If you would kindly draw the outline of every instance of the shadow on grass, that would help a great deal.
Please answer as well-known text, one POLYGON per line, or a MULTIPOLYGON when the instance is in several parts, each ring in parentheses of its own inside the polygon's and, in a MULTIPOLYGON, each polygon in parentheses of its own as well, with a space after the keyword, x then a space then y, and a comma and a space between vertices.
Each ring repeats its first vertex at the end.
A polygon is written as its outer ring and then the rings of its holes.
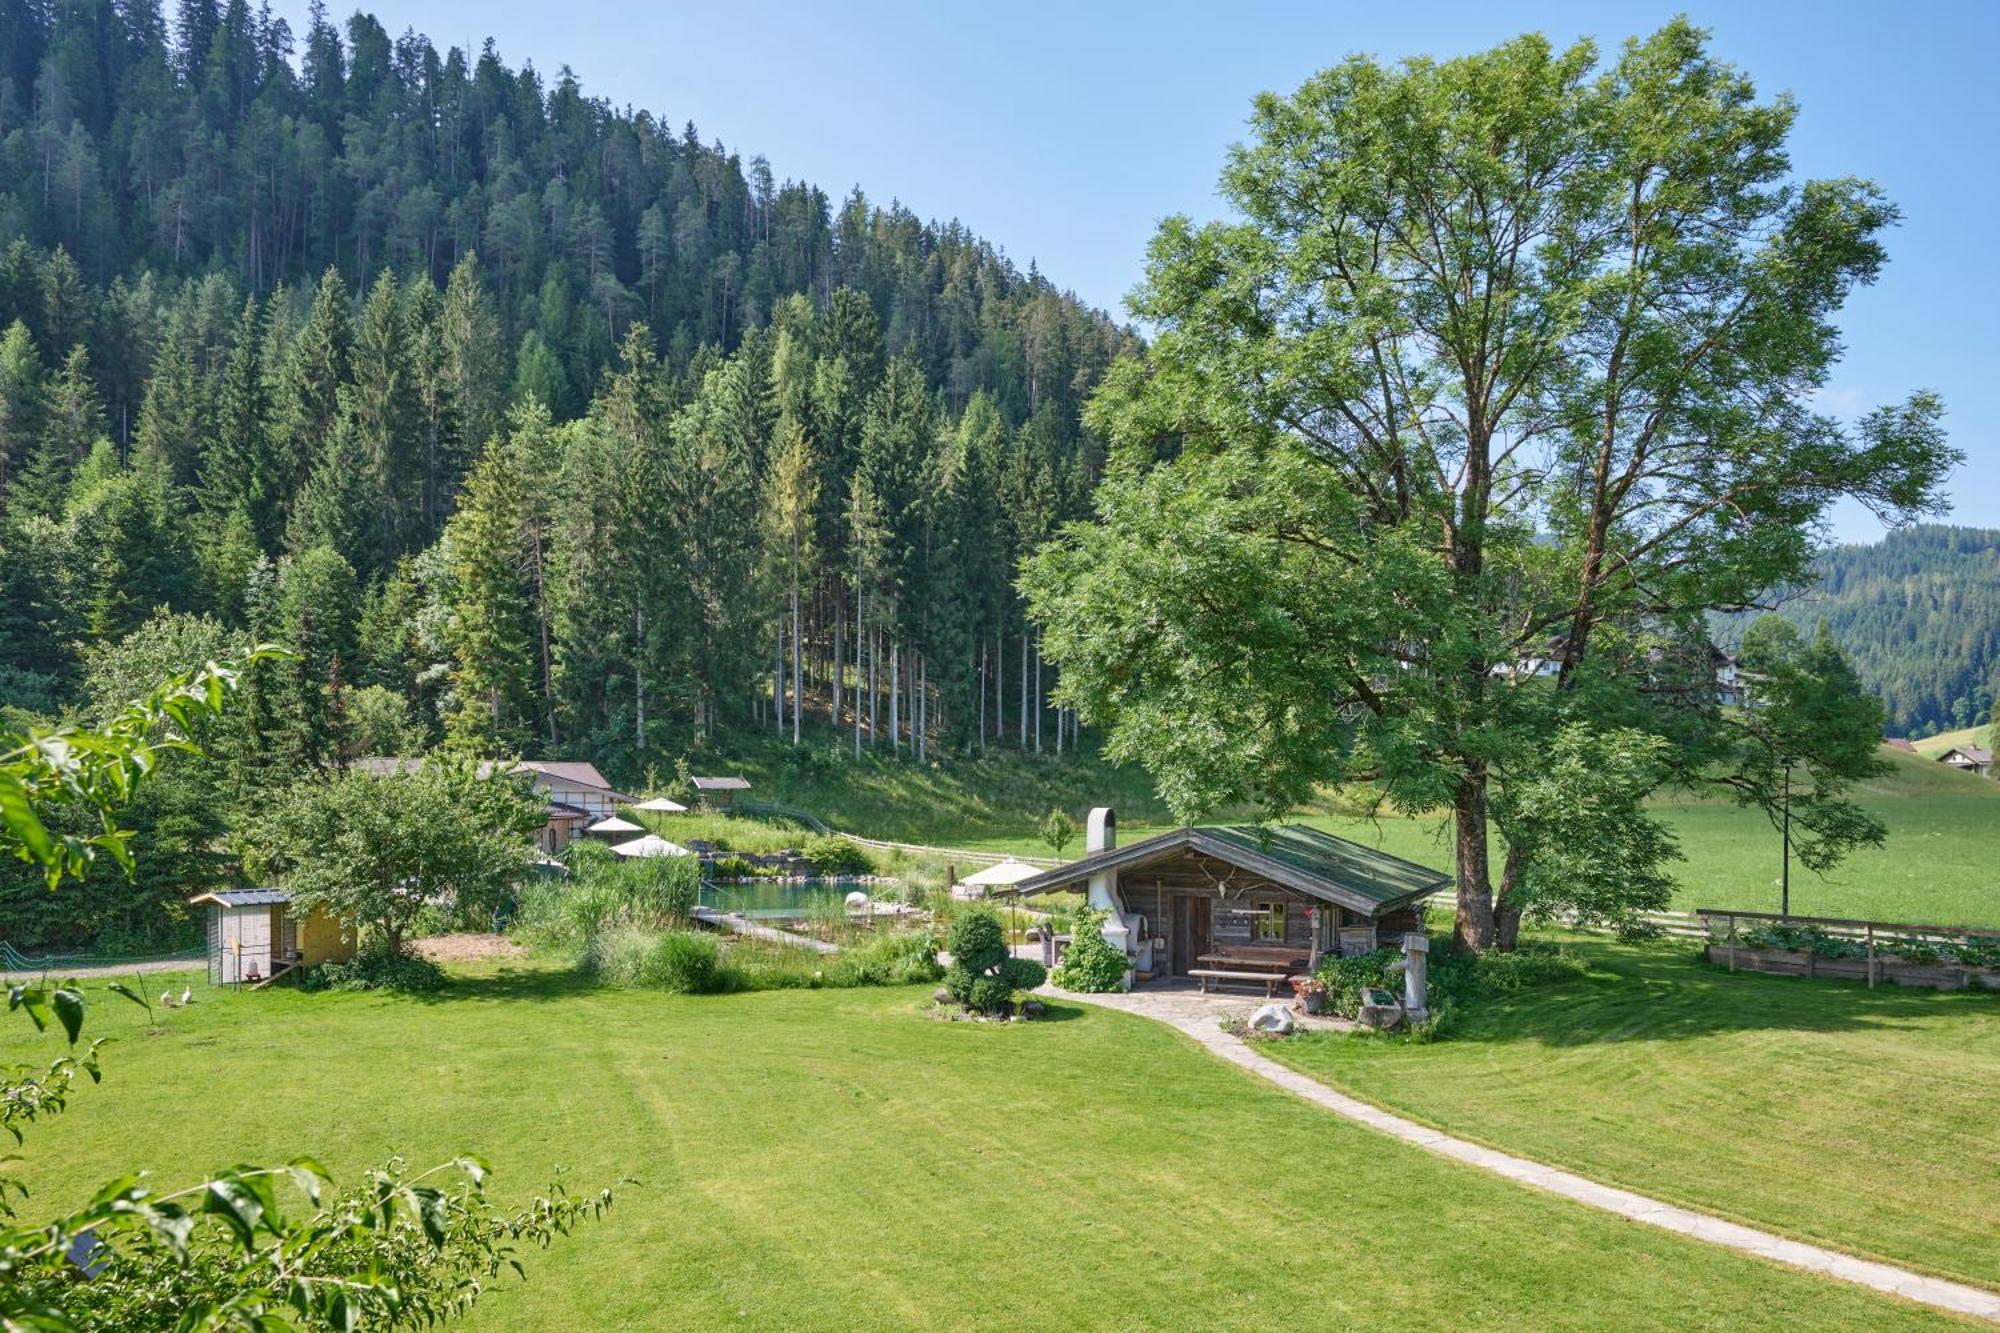
POLYGON ((1789 1031, 1820 1033, 1867 1030, 1937 1019, 2000 1020, 2000 996, 1990 992, 1947 992, 1882 985, 1870 989, 1861 981, 1813 979, 1746 972, 1731 973, 1698 958, 1692 945, 1627 945, 1604 941, 1571 941, 1593 970, 1587 979, 1555 987, 1485 998, 1467 1005, 1455 1039, 1490 1043, 1529 1042, 1558 1047, 1615 1042, 1671 1042, 1739 1031, 1789 1031))
POLYGON ((522 1001, 552 1001, 568 999, 602 989, 597 983, 572 968, 553 966, 528 967, 503 964, 489 971, 451 973, 448 984, 438 991, 410 993, 409 998, 433 1005, 469 1001, 509 1002, 522 1001))

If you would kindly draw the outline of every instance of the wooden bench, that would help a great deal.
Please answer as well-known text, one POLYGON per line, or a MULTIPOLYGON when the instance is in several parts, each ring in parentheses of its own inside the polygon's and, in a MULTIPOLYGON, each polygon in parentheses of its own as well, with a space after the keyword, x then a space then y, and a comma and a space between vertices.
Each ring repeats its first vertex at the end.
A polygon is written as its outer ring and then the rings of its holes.
POLYGON ((1190 969, 1187 975, 1200 979, 1202 994, 1210 993, 1211 982, 1237 981, 1264 984, 1267 998, 1274 997, 1279 986, 1290 983, 1289 972, 1252 972, 1215 969, 1190 969))

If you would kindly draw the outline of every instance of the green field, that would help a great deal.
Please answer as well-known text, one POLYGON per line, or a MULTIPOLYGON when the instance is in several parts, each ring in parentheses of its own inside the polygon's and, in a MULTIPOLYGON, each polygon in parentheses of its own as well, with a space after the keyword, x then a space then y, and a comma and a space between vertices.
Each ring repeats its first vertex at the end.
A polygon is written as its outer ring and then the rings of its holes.
MULTIPOLYGON (((38 1208, 67 1205, 119 1170, 142 1165, 175 1182, 211 1166, 312 1152, 344 1179, 395 1151, 422 1165, 469 1147, 492 1158, 500 1198, 526 1196, 561 1162, 578 1188, 630 1177, 608 1219, 529 1259, 530 1282, 502 1281, 470 1322, 485 1328, 1337 1328, 1740 1329, 1945 1327, 1951 1322, 1883 1297, 1642 1227, 1512 1185, 1345 1122, 1231 1068, 1160 1025, 1107 1011, 1060 1007, 1054 1021, 1007 1029, 928 1020, 914 991, 773 992, 701 999, 588 989, 565 971, 474 970, 439 996, 210 992, 148 1033, 137 1009, 99 1006, 92 1027, 113 1037, 105 1085, 81 1090, 68 1113, 33 1127, 19 1172, 38 1208)), ((2 1054, 9 1059, 47 1056, 54 1039, 26 1040, 14 1024, 2 1054)), ((1898 1167, 1888 1142, 1878 1172, 1918 1190, 1938 1183, 1898 1167)), ((1439 1046, 1414 1053, 1442 1062, 1463 1056, 1439 1046)), ((1969 1214, 1963 1198, 1933 1202, 1969 1214)))
MULTIPOLYGON (((1169 816, 1134 769, 1109 767, 1093 758, 1038 761, 1008 757, 935 768, 870 763, 852 775, 791 779, 773 762, 759 786, 779 798, 812 810, 840 829, 906 841, 1039 856, 1051 854, 1035 833, 1036 819, 1056 804, 1080 818, 1090 805, 1111 803, 1120 813, 1120 837, 1127 842, 1173 827, 1169 816)), ((1824 878, 1793 864, 1791 906, 1794 913, 1940 925, 2000 926, 2000 884, 1991 870, 2000 820, 2000 783, 1954 771, 1929 759, 1883 748, 1890 773, 1865 785, 1859 797, 1889 828, 1885 847, 1859 852, 1824 878)), ((1659 804, 1686 857, 1674 868, 1681 885, 1674 906, 1779 910, 1780 836, 1761 813, 1721 802, 1663 798, 1659 804)), ((1451 864, 1442 818, 1356 817, 1332 803, 1294 817, 1443 870, 1451 864)))
POLYGON ((2000 1142, 1993 1093, 2000 1084, 2000 995, 1941 993, 1725 972, 1694 961, 1688 949, 1578 940, 1594 971, 1586 981, 1484 1004, 1446 1042, 1425 1046, 1315 1036, 1271 1046, 1276 1057, 1353 1094, 1465 1137, 1671 1201, 1846 1250, 2000 1289, 2000 1142))
POLYGON ((1968 745, 1990 747, 1993 743, 1994 729, 1989 723, 1941 733, 1913 742, 1915 748, 1921 755, 1936 756, 1953 747, 1968 745))

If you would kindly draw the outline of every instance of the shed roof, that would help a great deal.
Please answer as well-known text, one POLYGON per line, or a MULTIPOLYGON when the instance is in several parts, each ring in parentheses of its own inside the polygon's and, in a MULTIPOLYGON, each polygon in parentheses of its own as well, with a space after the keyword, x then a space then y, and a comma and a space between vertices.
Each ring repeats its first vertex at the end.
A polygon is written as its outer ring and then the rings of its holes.
POLYGON ((1216 860, 1306 895, 1332 902, 1373 917, 1417 901, 1451 884, 1449 875, 1305 825, 1183 827, 1127 846, 1093 854, 1056 869, 1043 872, 995 893, 1030 895, 1070 888, 1102 871, 1135 869, 1190 853, 1216 860))
POLYGON ((688 779, 696 789, 701 791, 748 790, 752 787, 747 780, 739 776, 696 776, 688 779))
POLYGON ((290 902, 288 891, 276 888, 219 889, 189 899, 190 905, 211 904, 226 907, 241 907, 282 904, 290 902))
MULTIPOLYGON (((483 778, 497 771, 524 771, 571 785, 603 790, 618 801, 631 801, 630 797, 616 791, 592 763, 581 761, 522 760, 497 763, 489 760, 480 762, 477 772, 483 778)), ((353 760, 349 766, 351 770, 374 776, 387 776, 418 771, 424 762, 422 757, 366 757, 353 760)))
POLYGON ((1957 755, 1974 764, 1981 765, 1991 764, 1993 757, 1993 752, 1990 748, 1973 745, 1952 746, 1939 756, 1941 761, 1949 762, 1951 756, 1957 755))

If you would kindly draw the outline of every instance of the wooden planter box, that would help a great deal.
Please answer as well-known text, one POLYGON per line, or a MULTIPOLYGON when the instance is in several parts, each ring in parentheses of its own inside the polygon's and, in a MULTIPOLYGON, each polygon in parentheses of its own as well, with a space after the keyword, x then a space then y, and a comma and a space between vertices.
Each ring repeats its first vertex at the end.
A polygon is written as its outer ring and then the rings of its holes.
MULTIPOLYGON (((1709 963, 1725 967, 1733 968, 1771 974, 1833 979, 1868 980, 1868 962, 1864 959, 1822 959, 1804 951, 1752 949, 1710 941, 1705 951, 1709 963)), ((1972 989, 2000 990, 2000 969, 1962 967, 1954 962, 1923 966, 1884 955, 1877 958, 1877 980, 1882 983, 1947 990, 1972 989)))

